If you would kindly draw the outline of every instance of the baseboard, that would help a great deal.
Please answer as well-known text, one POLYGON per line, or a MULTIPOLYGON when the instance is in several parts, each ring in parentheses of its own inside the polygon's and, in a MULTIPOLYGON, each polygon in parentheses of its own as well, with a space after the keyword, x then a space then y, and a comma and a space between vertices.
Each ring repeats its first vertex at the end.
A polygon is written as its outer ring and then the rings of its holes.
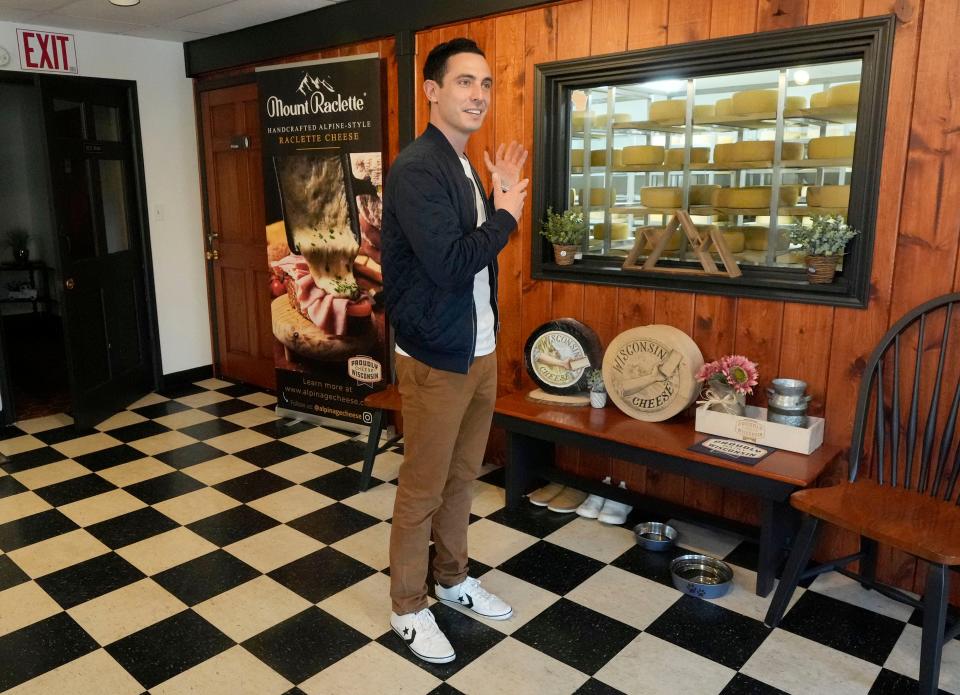
POLYGON ((213 365, 203 366, 163 375, 162 378, 161 388, 166 389, 184 385, 212 377, 213 375, 213 365))

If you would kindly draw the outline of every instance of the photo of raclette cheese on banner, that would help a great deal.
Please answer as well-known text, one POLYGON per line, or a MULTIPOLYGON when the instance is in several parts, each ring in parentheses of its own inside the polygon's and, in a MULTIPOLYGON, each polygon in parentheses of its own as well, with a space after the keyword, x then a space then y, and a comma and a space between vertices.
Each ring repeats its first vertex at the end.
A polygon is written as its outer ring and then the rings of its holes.
POLYGON ((293 364, 301 360, 340 361, 369 350, 382 330, 382 317, 376 309, 377 294, 383 289, 380 265, 381 186, 381 153, 341 153, 338 149, 273 157, 283 213, 283 221, 267 226, 268 256, 272 272, 271 291, 274 297, 271 308, 273 334, 283 346, 287 360, 293 364), (343 170, 349 161, 350 176, 343 170))

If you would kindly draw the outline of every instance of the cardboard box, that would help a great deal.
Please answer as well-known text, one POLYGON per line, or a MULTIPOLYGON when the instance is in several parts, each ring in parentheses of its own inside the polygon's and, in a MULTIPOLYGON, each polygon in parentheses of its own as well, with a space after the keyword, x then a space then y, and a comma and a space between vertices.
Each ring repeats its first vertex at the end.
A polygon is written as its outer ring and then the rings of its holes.
POLYGON ((708 405, 704 404, 696 410, 695 430, 702 432, 804 454, 810 454, 822 445, 824 430, 824 419, 808 416, 808 427, 802 428, 766 421, 767 412, 765 408, 746 406, 746 416, 738 416, 716 411, 708 410, 708 405))

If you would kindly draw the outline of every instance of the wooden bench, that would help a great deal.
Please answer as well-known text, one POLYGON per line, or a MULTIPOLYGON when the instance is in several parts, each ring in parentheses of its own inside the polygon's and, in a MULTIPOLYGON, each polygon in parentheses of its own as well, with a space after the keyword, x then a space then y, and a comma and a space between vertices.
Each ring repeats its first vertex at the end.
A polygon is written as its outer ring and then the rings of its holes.
MULTIPOLYGON (((643 501, 645 510, 653 504, 665 508, 664 503, 564 472, 553 466, 556 445, 567 445, 726 487, 758 497, 761 502, 761 521, 758 540, 760 553, 756 589, 758 595, 767 596, 773 587, 776 571, 795 534, 799 520, 789 503, 790 494, 812 484, 829 464, 840 456, 840 447, 825 444, 812 454, 806 455, 777 450, 752 466, 687 450, 708 435, 695 432, 692 420, 652 423, 635 420, 614 407, 600 409, 553 406, 527 399, 524 393, 514 393, 498 398, 493 423, 507 431, 506 500, 508 508, 518 507, 524 494, 543 479, 573 486, 580 490, 631 504, 643 501)), ((672 511, 687 511, 689 518, 720 522, 716 517, 673 506, 672 511)))
POLYGON ((402 439, 402 435, 398 434, 394 435, 381 445, 380 440, 383 427, 384 412, 397 412, 401 410, 402 400, 396 384, 390 384, 384 389, 373 393, 364 398, 363 402, 365 406, 374 409, 373 418, 369 429, 368 438, 365 450, 360 487, 361 492, 367 490, 370 480, 375 459, 377 455, 402 439))

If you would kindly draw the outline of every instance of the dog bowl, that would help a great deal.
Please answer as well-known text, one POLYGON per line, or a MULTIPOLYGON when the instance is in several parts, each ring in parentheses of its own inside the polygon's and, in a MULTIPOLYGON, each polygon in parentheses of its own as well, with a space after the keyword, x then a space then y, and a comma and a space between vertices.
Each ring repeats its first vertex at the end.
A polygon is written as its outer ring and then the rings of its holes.
POLYGON ((797 379, 777 378, 772 380, 771 385, 776 392, 783 395, 801 396, 805 393, 807 386, 806 382, 797 379))
POLYGON ((679 590, 689 595, 701 598, 710 599, 719 598, 728 592, 732 584, 733 572, 729 565, 718 559, 709 556, 698 554, 690 554, 675 558, 669 565, 674 586, 679 590))
POLYGON ((648 550, 657 551, 665 550, 671 547, 676 541, 678 534, 675 528, 666 524, 657 522, 644 522, 634 527, 634 532, 638 545, 648 550))

